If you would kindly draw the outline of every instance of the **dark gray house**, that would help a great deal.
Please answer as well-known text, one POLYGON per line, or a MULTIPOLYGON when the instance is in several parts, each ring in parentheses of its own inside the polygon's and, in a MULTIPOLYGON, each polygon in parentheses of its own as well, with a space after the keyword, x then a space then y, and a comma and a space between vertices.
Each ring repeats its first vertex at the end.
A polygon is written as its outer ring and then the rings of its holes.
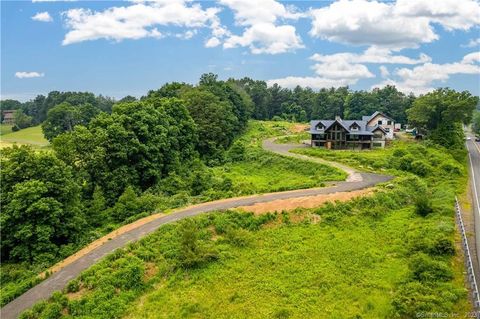
MULTIPOLYGON (((373 123, 366 118, 361 120, 343 120, 337 116, 335 120, 314 120, 310 122, 311 146, 315 147, 324 147, 328 149, 370 149, 374 147, 384 147, 387 134, 387 131, 378 122, 373 123)), ((374 114, 371 118, 376 118, 378 114, 374 114)))

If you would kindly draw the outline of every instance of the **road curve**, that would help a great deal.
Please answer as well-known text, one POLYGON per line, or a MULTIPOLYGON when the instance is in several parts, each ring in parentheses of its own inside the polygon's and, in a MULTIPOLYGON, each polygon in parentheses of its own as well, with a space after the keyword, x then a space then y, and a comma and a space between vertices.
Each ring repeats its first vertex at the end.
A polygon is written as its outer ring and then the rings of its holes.
POLYGON ((165 215, 115 237, 76 260, 66 266, 6 305, 0 311, 1 319, 11 319, 16 318, 25 310, 42 300, 46 300, 56 291, 62 290, 70 280, 74 279, 84 270, 88 268, 110 253, 153 232, 162 225, 204 213, 219 210, 224 210, 242 206, 246 206, 275 200, 311 196, 330 193, 351 191, 371 187, 377 184, 391 180, 391 176, 368 173, 361 173, 349 167, 340 164, 289 152, 292 148, 299 147, 298 145, 284 144, 275 144, 273 139, 269 139, 263 142, 263 147, 267 150, 278 154, 331 165, 346 171, 349 175, 346 182, 336 182, 334 186, 321 188, 315 188, 258 195, 214 201, 177 210, 171 214, 165 215))

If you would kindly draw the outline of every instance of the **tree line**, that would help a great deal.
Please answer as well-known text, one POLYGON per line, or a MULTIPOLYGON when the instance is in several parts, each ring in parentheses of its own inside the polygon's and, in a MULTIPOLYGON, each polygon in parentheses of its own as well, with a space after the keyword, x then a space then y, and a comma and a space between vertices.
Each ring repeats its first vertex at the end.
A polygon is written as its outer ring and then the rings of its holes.
MULTIPOLYGON (((52 143, 52 152, 36 152, 26 146, 3 149, 1 158, 1 187, 2 227, 1 257, 6 261, 47 262, 69 254, 79 242, 88 242, 88 232, 113 223, 122 223, 136 214, 152 211, 156 205, 154 193, 169 196, 185 191, 193 197, 211 188, 212 174, 207 167, 227 162, 230 146, 245 130, 249 118, 300 121, 317 118, 333 118, 336 114, 348 118, 356 118, 382 110, 404 124, 407 120, 430 133, 434 142, 462 150, 463 134, 459 128, 461 123, 469 123, 478 98, 467 92, 441 89, 417 98, 404 95, 391 86, 369 92, 362 91, 352 92, 347 88, 327 89, 316 92, 308 88, 285 89, 278 86, 267 87, 265 82, 248 79, 220 81, 215 74, 203 74, 197 85, 173 82, 151 91, 139 99, 128 96, 119 101, 85 92, 53 92, 24 103, 8 100, 1 103, 2 109, 18 109, 35 124, 41 124, 45 135, 52 143)), ((228 182, 218 186, 228 188, 228 182)))

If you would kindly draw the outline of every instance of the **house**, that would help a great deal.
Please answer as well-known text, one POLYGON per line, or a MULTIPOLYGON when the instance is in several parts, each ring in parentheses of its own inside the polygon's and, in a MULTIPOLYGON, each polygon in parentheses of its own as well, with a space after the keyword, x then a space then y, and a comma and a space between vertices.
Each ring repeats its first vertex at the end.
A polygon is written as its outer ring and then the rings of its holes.
POLYGON ((310 124, 311 146, 322 147, 329 149, 370 149, 374 147, 384 147, 387 140, 393 139, 394 125, 394 120, 383 113, 377 112, 370 116, 365 116, 360 120, 344 120, 337 116, 334 120, 313 120, 310 124))
POLYGON ((15 111, 17 110, 4 110, 2 111, 3 119, 2 123, 5 124, 14 124, 15 120, 15 111))
POLYGON ((370 116, 364 116, 363 115, 362 120, 367 122, 367 127, 372 127, 376 125, 381 126, 387 133, 386 138, 389 140, 393 140, 394 138, 395 123, 393 119, 383 113, 377 111, 370 116))

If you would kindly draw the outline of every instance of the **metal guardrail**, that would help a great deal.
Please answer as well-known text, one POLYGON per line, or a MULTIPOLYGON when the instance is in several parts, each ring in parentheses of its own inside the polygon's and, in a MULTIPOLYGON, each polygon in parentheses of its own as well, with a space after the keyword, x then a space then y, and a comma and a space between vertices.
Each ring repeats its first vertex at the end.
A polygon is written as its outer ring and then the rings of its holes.
POLYGON ((480 311, 480 297, 477 283, 475 275, 470 251, 467 239, 466 233, 459 203, 457 198, 455 198, 456 218, 460 229, 462 240, 462 244, 464 252, 467 271, 467 278, 470 284, 472 293, 472 297, 474 306, 474 308, 477 312, 476 318, 480 318, 479 309, 480 311))

